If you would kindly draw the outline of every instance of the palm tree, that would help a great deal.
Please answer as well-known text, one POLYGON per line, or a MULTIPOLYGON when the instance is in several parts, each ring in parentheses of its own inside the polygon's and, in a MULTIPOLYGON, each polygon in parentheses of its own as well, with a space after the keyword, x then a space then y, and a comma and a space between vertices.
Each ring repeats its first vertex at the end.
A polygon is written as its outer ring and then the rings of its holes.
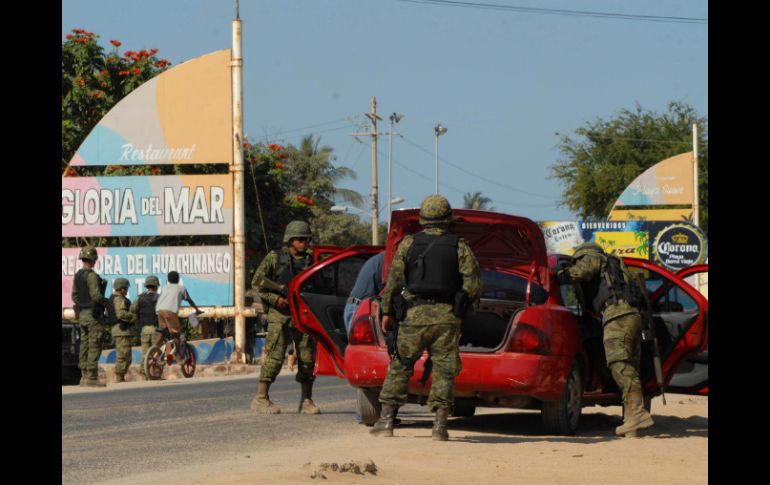
POLYGON ((357 208, 363 208, 364 200, 362 195, 353 190, 335 187, 338 182, 349 177, 355 180, 357 176, 355 171, 347 167, 341 166, 336 167, 331 163, 336 159, 332 154, 333 149, 326 145, 320 146, 320 137, 314 140, 312 134, 302 138, 298 148, 290 144, 285 148, 290 167, 291 189, 293 195, 306 195, 314 199, 316 205, 320 208, 327 209, 333 205, 335 200, 341 200, 357 208))
POLYGON ((476 192, 472 194, 468 193, 464 194, 464 208, 469 209, 490 210, 494 210, 494 207, 490 206, 489 205, 492 200, 489 198, 481 195, 481 192, 476 192))

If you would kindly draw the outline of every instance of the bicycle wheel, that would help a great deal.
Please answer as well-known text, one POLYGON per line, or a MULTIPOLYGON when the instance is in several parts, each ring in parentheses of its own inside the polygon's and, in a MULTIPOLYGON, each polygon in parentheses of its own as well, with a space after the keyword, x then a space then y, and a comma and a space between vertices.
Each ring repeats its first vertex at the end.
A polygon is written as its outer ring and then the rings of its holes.
POLYGON ((193 376, 195 372, 196 364, 196 359, 194 350, 192 345, 186 342, 186 351, 187 357, 185 361, 180 364, 182 373, 185 378, 189 378, 193 376))
POLYGON ((153 380, 159 380, 163 373, 164 365, 163 352, 158 346, 151 346, 148 350, 143 363, 144 372, 148 379, 153 380))

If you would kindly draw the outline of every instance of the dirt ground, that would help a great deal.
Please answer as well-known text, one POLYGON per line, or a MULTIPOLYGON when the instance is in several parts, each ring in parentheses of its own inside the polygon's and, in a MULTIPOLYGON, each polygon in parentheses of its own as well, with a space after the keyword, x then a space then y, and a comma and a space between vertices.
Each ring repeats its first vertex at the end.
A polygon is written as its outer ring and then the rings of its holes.
POLYGON ((585 408, 581 427, 575 436, 566 437, 543 435, 538 412, 486 409, 479 409, 475 417, 450 419, 450 442, 435 442, 430 439, 430 416, 426 413, 407 415, 393 438, 374 438, 363 425, 356 432, 318 442, 309 443, 301 448, 280 447, 244 452, 229 460, 189 466, 170 477, 168 472, 128 477, 106 483, 229 484, 276 483, 405 484, 411 483, 456 484, 468 480, 475 484, 495 483, 560 484, 631 483, 704 484, 708 482, 708 398, 672 394, 667 396, 667 405, 663 406, 660 397, 653 400, 653 415, 657 425, 637 439, 614 437, 613 430, 620 421, 620 406, 585 408), (333 463, 342 464, 357 463, 363 474, 334 470, 333 463), (376 475, 365 471, 365 463, 376 465, 376 475))

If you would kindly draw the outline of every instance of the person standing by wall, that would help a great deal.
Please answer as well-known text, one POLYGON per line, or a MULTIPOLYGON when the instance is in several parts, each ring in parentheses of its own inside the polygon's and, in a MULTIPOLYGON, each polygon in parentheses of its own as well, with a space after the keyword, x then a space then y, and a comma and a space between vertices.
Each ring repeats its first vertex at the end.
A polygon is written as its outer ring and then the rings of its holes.
POLYGON ((153 339, 158 329, 158 320, 156 312, 156 304, 159 296, 157 290, 160 285, 159 280, 156 276, 150 275, 144 281, 145 290, 130 307, 130 311, 135 317, 137 325, 140 329, 140 340, 142 352, 142 356, 140 364, 140 371, 144 376, 144 368, 143 364, 148 350, 152 344, 153 339))
POLYGON ((104 297, 107 281, 101 278, 93 269, 98 257, 95 247, 88 246, 81 249, 79 258, 84 265, 75 275, 71 294, 80 329, 81 339, 79 358, 79 367, 81 371, 80 386, 101 387, 105 386, 98 381, 98 361, 101 354, 104 329, 104 312, 109 299, 104 297))
POLYGON ((116 346, 115 383, 121 383, 125 381, 125 374, 129 371, 132 361, 132 346, 135 334, 133 330, 133 324, 136 320, 134 314, 130 312, 131 301, 126 297, 130 284, 127 278, 116 278, 113 283, 113 294, 110 298, 107 305, 107 322, 111 327, 111 332, 116 346))

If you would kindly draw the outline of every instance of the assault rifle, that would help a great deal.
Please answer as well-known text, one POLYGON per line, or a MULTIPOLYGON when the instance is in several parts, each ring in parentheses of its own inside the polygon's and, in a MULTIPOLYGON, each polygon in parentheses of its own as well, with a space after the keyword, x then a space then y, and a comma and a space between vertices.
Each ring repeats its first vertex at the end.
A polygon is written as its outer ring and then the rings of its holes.
POLYGON ((663 404, 666 405, 665 392, 665 385, 662 370, 659 346, 655 333, 655 328, 651 310, 649 297, 644 278, 642 274, 638 274, 636 280, 643 299, 640 303, 640 310, 643 320, 642 340, 646 342, 651 342, 653 351, 653 364, 655 373, 656 381, 660 390, 663 404))
POLYGON ((258 275, 254 281, 254 283, 256 286, 271 290, 279 293, 283 298, 288 298, 288 293, 286 287, 286 285, 282 285, 268 278, 263 275, 258 275))

